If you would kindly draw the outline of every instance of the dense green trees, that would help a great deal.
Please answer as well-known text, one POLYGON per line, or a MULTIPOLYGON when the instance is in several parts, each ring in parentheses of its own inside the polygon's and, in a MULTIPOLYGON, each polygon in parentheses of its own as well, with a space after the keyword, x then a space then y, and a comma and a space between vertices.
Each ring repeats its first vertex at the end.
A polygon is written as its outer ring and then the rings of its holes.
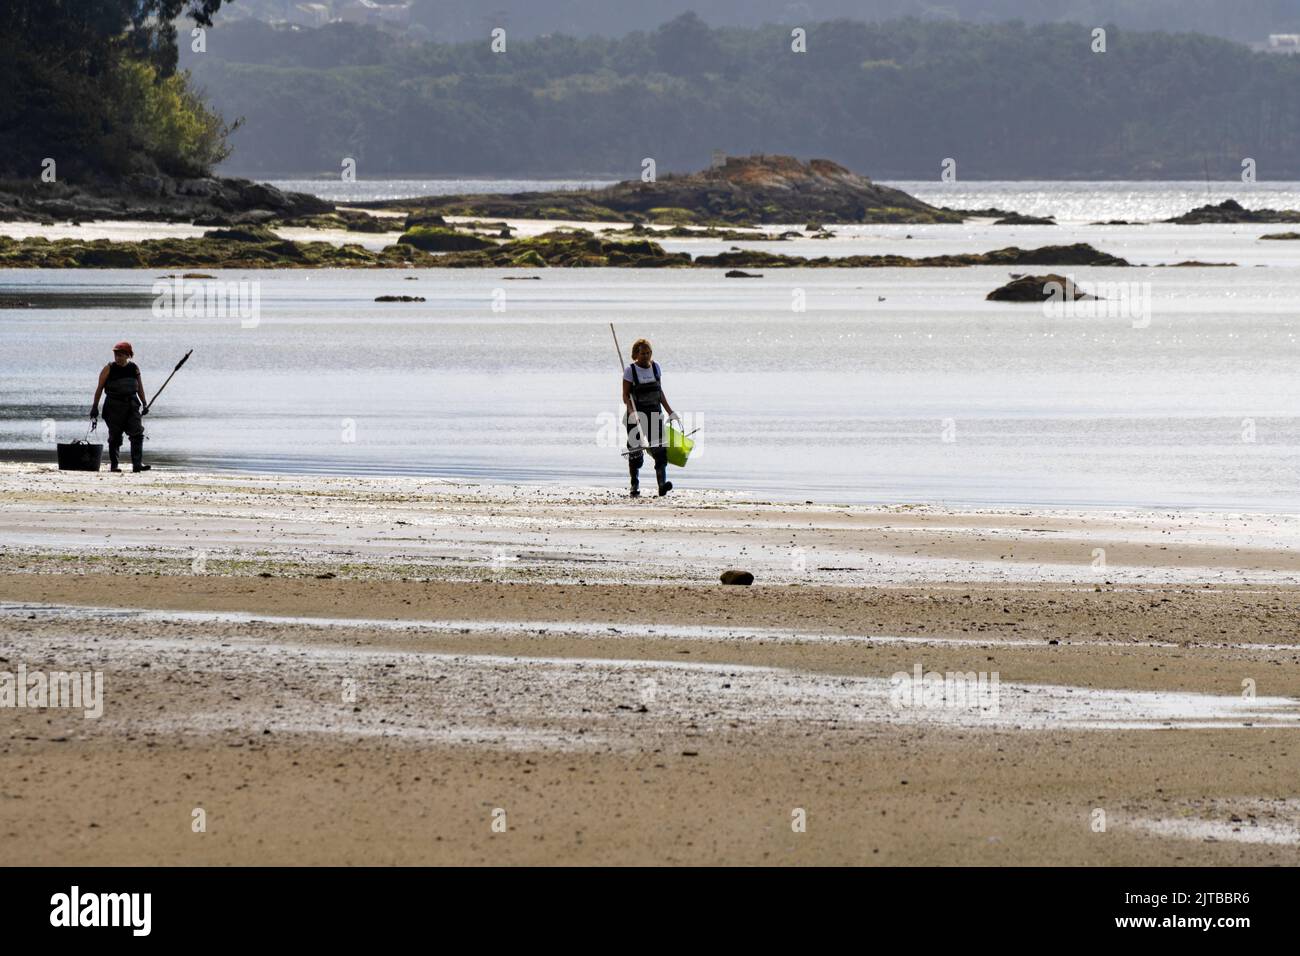
POLYGON ((207 27, 223 0, 5 0, 0 12, 0 176, 22 179, 38 177, 43 158, 54 158, 61 178, 162 171, 178 175, 197 175, 225 157, 225 124, 189 89, 186 75, 177 72, 176 18, 184 11, 207 27))
MULTIPOLYGON (((808 22, 806 53, 791 53, 789 25, 716 28, 686 13, 651 30, 610 38, 553 34, 526 41, 512 33, 506 54, 490 51, 486 24, 480 40, 457 44, 403 42, 369 28, 341 23, 317 30, 278 30, 253 20, 216 25, 200 55, 183 42, 178 63, 176 17, 187 11, 207 25, 223 0, 4 0, 0 10, 0 176, 34 178, 44 157, 57 159, 61 175, 153 172, 195 176, 226 156, 228 129, 219 116, 248 119, 229 141, 236 149, 229 169, 248 173, 337 172, 344 157, 356 158, 362 178, 400 174, 637 175, 643 157, 655 157, 661 171, 700 168, 714 150, 824 156, 879 178, 935 178, 945 157, 957 160, 959 178, 1064 178, 1237 176, 1244 157, 1254 158, 1263 179, 1300 178, 1300 56, 1254 54, 1238 44, 1194 34, 1140 33, 1108 26, 1106 53, 1092 52, 1090 24, 983 24, 926 19, 808 22), (206 90, 212 110, 193 90, 206 90)), ((997 13, 1001 0, 980 0, 979 11, 997 13)))
POLYGON ((1242 158, 1254 157, 1263 178, 1300 177, 1300 57, 1257 55, 1237 44, 1208 37, 1108 30, 1106 53, 1093 53, 1088 25, 963 24, 904 19, 877 25, 844 21, 808 24, 808 53, 791 53, 788 26, 712 29, 688 14, 652 30, 614 39, 553 36, 510 43, 506 54, 491 53, 487 38, 469 44, 400 44, 361 27, 338 26, 286 34, 254 22, 219 26, 205 54, 187 61, 223 115, 247 117, 230 168, 256 173, 334 172, 343 156, 357 158, 361 177, 413 174, 638 174, 642 157, 656 157, 660 170, 700 168, 715 147, 736 155, 759 151, 831 158, 875 177, 937 178, 943 158, 955 158, 961 178, 1188 178, 1237 176, 1242 158))

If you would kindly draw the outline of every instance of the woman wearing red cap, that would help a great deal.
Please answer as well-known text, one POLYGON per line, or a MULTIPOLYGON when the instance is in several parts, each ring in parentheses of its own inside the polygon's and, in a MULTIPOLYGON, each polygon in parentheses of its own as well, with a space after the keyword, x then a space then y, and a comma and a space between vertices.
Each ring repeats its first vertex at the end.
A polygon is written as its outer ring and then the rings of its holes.
POLYGON ((105 394, 103 417, 109 431, 110 471, 120 471, 118 457, 124 433, 129 437, 133 472, 149 470, 151 466, 142 464, 143 431, 142 416, 148 413, 147 402, 139 368, 133 361, 133 348, 129 342, 121 341, 113 347, 114 361, 105 366, 100 375, 92 404, 92 422, 99 417, 99 403, 101 394, 105 394))

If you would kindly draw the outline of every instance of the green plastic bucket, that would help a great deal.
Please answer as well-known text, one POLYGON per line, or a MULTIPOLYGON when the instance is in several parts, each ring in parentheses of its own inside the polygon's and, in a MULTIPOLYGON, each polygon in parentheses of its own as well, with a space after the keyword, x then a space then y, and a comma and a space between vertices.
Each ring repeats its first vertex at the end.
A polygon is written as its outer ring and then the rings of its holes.
POLYGON ((670 424, 666 429, 667 461, 671 464, 678 467, 684 467, 694 446, 694 441, 688 437, 682 432, 670 424))

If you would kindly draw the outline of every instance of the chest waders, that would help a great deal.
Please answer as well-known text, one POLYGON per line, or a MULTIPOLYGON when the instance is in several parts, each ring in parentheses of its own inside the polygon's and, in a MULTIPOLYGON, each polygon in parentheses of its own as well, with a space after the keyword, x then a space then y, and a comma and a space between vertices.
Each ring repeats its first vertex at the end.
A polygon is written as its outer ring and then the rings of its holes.
POLYGON ((633 363, 632 368, 631 397, 636 414, 628 415, 627 424, 629 454, 628 459, 632 496, 639 496, 639 470, 645 461, 640 439, 643 437, 653 460, 659 496, 665 495, 673 486, 666 480, 667 450, 663 437, 664 422, 661 409, 662 393, 659 367, 652 362, 653 378, 647 381, 640 380, 640 367, 633 363))
POLYGON ((138 372, 133 363, 131 367, 112 366, 105 386, 102 416, 109 432, 110 470, 119 470, 119 454, 124 434, 129 438, 133 471, 142 471, 143 426, 138 397, 138 372))

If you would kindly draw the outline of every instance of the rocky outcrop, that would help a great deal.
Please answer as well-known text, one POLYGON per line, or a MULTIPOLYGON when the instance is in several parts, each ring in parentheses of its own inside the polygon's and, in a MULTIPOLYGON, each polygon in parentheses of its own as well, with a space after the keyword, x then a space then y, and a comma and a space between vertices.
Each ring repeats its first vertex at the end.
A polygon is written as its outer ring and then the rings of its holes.
POLYGON ((996 220, 992 225, 1057 225, 1056 221, 1051 217, 1036 217, 1012 212, 996 220))
POLYGON ((461 232, 444 226, 420 225, 411 228, 397 239, 398 244, 410 245, 427 252, 448 252, 484 249, 496 246, 493 241, 473 234, 461 232))
POLYGON ((1282 223, 1300 223, 1300 210, 1246 209, 1233 199, 1228 199, 1217 205, 1204 205, 1179 216, 1164 221, 1169 223, 1184 224, 1282 223))
POLYGON ((765 268, 798 267, 826 268, 935 267, 957 267, 981 265, 1016 266, 1130 266, 1126 260, 1104 253, 1085 243, 1068 245, 1048 246, 1028 250, 1012 247, 982 253, 954 254, 915 258, 898 255, 859 255, 810 258, 784 255, 757 250, 737 250, 710 256, 697 256, 693 262, 697 266, 732 268, 765 268))
POLYGON ((448 227, 447 223, 443 216, 423 209, 419 209, 408 212, 404 222, 403 231, 409 231, 418 227, 448 227))
POLYGON ((395 217, 376 217, 358 210, 338 209, 329 213, 304 216, 295 216, 272 221, 270 225, 277 227, 304 228, 323 230, 338 230, 371 234, 403 231, 402 219, 395 217))
POLYGON ((1041 302, 1051 300, 1064 301, 1093 300, 1097 297, 1079 290, 1071 279, 1056 274, 1033 276, 1021 276, 1014 279, 1009 283, 989 293, 985 299, 993 301, 1029 302, 1041 302))
POLYGON ((630 267, 641 268, 690 267, 693 261, 687 253, 668 253, 657 243, 644 239, 622 242, 599 237, 586 230, 561 231, 512 240, 478 252, 452 253, 438 258, 437 265, 460 268, 522 266, 529 267, 630 267))
POLYGON ((0 236, 0 268, 166 268, 189 267, 230 268, 450 267, 457 268, 526 266, 531 267, 690 267, 692 258, 684 253, 668 254, 656 243, 645 240, 619 242, 599 238, 584 230, 559 232, 501 243, 483 240, 487 247, 435 255, 408 243, 396 243, 376 252, 352 244, 339 246, 326 242, 297 242, 276 237, 272 232, 243 230, 213 230, 201 238, 148 240, 122 243, 68 239, 52 241, 41 237, 18 240, 0 236))
MULTIPOLYGON (((750 229, 745 230, 710 227, 673 226, 668 228, 654 228, 638 223, 629 228, 608 227, 599 231, 604 235, 622 235, 645 236, 658 239, 669 238, 695 238, 712 239, 733 242, 743 241, 752 242, 787 241, 794 238, 803 238, 802 233, 789 231, 777 234, 750 229)), ((810 238, 818 238, 829 233, 823 233, 810 238)))
POLYGON ((1267 234, 1260 236, 1260 240, 1276 240, 1281 241, 1300 240, 1300 233, 1296 232, 1288 232, 1284 233, 1277 233, 1267 234))
POLYGON ((34 180, 0 180, 0 221, 67 221, 124 220, 192 222, 202 225, 257 224, 279 219, 332 213, 333 204, 306 194, 283 192, 271 186, 242 179, 217 178, 179 179, 155 175, 133 175, 119 181, 64 182, 44 183, 34 180))
POLYGON ((594 221, 640 221, 676 225, 726 225, 783 222, 848 223, 909 223, 962 222, 961 214, 936 208, 899 190, 881 186, 829 160, 819 159, 803 162, 788 156, 731 157, 723 165, 691 174, 666 175, 653 182, 628 180, 603 189, 520 193, 505 195, 467 195, 356 203, 369 208, 416 209, 442 215, 594 221))
POLYGON ((269 243, 280 241, 280 237, 268 228, 264 226, 251 225, 227 228, 215 229, 205 232, 203 238, 207 239, 226 240, 241 242, 269 243))
POLYGON ((272 241, 212 237, 150 240, 117 243, 106 240, 85 241, 76 239, 50 240, 40 237, 17 240, 0 236, 0 268, 169 268, 202 267, 223 269, 385 267, 436 264, 437 258, 407 246, 390 246, 376 253, 357 245, 337 245, 326 242, 297 242, 276 238, 272 241))
POLYGON ((694 259, 686 252, 670 253, 649 239, 619 241, 597 236, 586 230, 563 230, 501 242, 464 234, 455 235, 482 243, 483 247, 435 254, 408 242, 399 242, 376 252, 351 243, 340 246, 325 242, 299 242, 280 238, 263 226, 210 230, 203 238, 148 240, 122 243, 68 239, 52 241, 42 237, 17 240, 0 236, 0 268, 167 268, 190 267, 230 268, 421 267, 474 268, 523 267, 739 268, 748 266, 829 268, 840 267, 957 267, 975 265, 1014 265, 1127 266, 1127 262, 1083 244, 1025 250, 1014 247, 983 253, 911 258, 897 255, 806 258, 747 249, 694 259))

